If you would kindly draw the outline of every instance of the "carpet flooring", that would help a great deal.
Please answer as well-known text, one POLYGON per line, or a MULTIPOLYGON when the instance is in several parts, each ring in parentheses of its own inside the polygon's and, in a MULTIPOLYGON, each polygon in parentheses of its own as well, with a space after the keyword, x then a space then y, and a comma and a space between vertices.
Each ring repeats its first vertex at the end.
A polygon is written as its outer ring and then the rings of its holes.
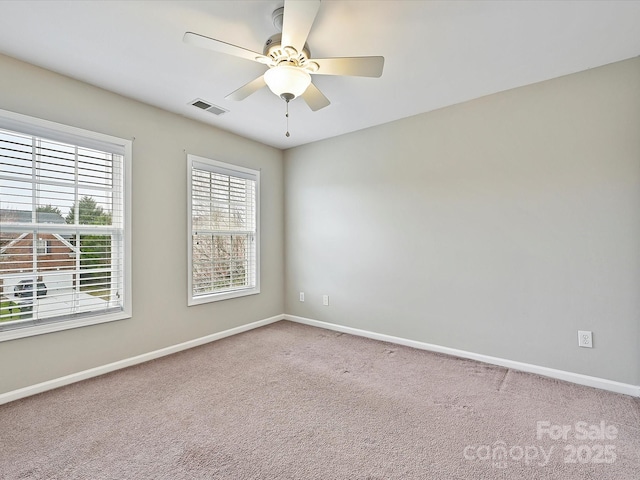
POLYGON ((640 479, 640 399, 585 387, 487 364, 282 321, 200 347, 0 406, 0 479, 156 479, 226 479, 233 480, 256 479, 448 479, 640 479))

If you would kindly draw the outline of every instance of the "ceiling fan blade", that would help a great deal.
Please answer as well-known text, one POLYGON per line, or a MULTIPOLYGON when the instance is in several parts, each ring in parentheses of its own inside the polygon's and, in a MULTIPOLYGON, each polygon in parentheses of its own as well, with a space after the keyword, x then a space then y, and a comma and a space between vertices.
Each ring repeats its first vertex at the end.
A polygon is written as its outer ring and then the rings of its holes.
POLYGON ((370 56, 368 57, 347 57, 337 58, 311 59, 310 62, 314 62, 318 64, 319 68, 314 74, 351 76, 378 77, 382 75, 384 63, 384 57, 380 56, 370 56))
POLYGON ((330 102, 312 82, 301 96, 304 101, 305 101, 312 111, 317 111, 331 104, 330 102))
POLYGON ((298 52, 302 52, 305 43, 320 6, 320 0, 285 0, 284 7, 284 13, 281 43, 283 47, 288 46, 295 48, 298 52))
POLYGON ((225 99, 231 100, 240 101, 244 99, 253 93, 265 86, 264 76, 262 75, 241 87, 235 91, 225 97, 225 99))
POLYGON ((228 43, 191 32, 185 32, 183 39, 185 43, 208 49, 214 51, 266 64, 270 64, 271 59, 259 53, 234 45, 228 43))

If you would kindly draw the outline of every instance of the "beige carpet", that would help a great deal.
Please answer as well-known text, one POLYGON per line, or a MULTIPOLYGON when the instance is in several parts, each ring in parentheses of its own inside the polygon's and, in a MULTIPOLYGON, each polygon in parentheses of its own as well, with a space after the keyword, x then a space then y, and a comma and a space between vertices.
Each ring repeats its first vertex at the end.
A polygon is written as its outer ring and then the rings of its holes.
POLYGON ((640 479, 640 400, 502 368, 295 324, 284 321, 168 357, 12 403, 0 407, 0 479, 270 479, 578 479, 640 479))

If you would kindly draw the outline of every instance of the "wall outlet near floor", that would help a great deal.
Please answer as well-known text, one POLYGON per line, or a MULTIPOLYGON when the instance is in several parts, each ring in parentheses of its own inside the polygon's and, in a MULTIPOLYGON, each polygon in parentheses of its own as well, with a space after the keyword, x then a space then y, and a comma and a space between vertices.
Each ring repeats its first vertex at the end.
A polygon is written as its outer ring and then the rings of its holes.
POLYGON ((327 295, 323 295, 322 299, 324 307, 325 306, 329 306, 329 296, 327 295))
POLYGON ((590 331, 578 331, 578 343, 579 347, 592 348, 593 348, 593 341, 592 332, 590 331))
POLYGON ((299 300, 300 302, 304 302, 305 301, 304 292, 299 292, 299 300))

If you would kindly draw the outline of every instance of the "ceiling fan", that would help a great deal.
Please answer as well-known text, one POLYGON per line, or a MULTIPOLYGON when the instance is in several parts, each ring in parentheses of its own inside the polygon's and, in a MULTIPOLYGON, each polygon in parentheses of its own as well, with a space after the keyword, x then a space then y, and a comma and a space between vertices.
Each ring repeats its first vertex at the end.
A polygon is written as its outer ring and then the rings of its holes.
POLYGON ((306 41, 320 6, 320 0, 284 0, 284 6, 274 10, 272 17, 276 28, 282 32, 272 36, 265 42, 263 54, 192 32, 186 32, 182 40, 186 43, 261 63, 269 67, 264 74, 229 94, 224 98, 240 101, 265 86, 288 103, 290 101, 300 96, 314 112, 325 107, 331 103, 311 81, 311 75, 338 75, 372 77, 381 77, 385 58, 381 56, 327 58, 318 59, 312 58, 306 41))

